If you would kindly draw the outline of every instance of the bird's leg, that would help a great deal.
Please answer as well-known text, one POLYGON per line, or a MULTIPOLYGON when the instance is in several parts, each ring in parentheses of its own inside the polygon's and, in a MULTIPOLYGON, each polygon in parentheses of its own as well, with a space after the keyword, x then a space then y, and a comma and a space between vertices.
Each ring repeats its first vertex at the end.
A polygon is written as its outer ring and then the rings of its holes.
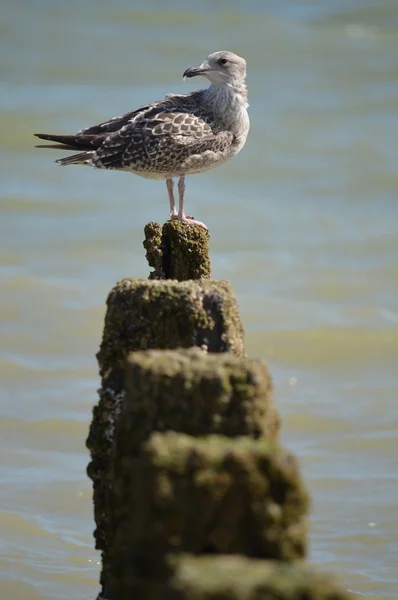
POLYGON ((167 190, 168 190, 170 209, 170 219, 177 219, 178 215, 175 204, 174 191, 174 184, 173 179, 167 179, 166 182, 167 190))
POLYGON ((207 230, 207 226, 203 223, 194 219, 193 217, 186 216, 184 211, 185 189, 185 176, 181 176, 178 183, 179 202, 179 206, 178 213, 177 217, 179 221, 183 221, 194 225, 198 225, 207 230))
POLYGON ((182 176, 179 178, 178 185, 179 200, 178 219, 182 221, 186 219, 185 212, 184 212, 185 190, 185 178, 186 177, 182 176))

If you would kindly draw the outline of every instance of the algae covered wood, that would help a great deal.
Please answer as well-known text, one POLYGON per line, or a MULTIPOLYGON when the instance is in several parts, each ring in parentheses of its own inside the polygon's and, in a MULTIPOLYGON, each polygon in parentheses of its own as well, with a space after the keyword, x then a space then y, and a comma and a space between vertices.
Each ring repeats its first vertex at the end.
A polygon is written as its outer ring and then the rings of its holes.
POLYGON ((307 526, 305 517, 308 507, 308 499, 295 458, 276 444, 252 439, 248 437, 232 438, 216 435, 198 438, 170 432, 165 434, 154 433, 142 449, 138 457, 131 457, 127 430, 123 429, 121 419, 113 459, 113 485, 111 508, 113 537, 110 558, 111 587, 115 598, 119 598, 119 582, 137 578, 166 579, 172 575, 179 553, 206 554, 243 554, 249 557, 293 561, 305 557, 307 542, 307 526))
POLYGON ((154 268, 150 275, 150 279, 174 279, 180 281, 202 279, 209 279, 211 275, 211 268, 208 250, 209 232, 199 227, 190 227, 185 223, 175 220, 165 222, 162 228, 158 223, 152 222, 147 224, 144 231, 145 235, 144 247, 146 251, 146 256, 149 266, 154 268))
POLYGON ((176 563, 174 573, 167 582, 153 581, 142 579, 128 579, 119 583, 117 600, 130 600, 134 598, 141 600, 354 600, 354 596, 349 592, 332 576, 308 567, 303 564, 289 564, 273 561, 250 559, 242 556, 226 555, 201 556, 181 555, 176 563))
MULTIPOLYGON (((93 417, 87 442, 91 457, 87 472, 93 483, 96 548, 103 552, 103 568, 107 565, 106 555, 110 537, 107 498, 112 480, 109 470, 110 459, 113 449, 114 432, 124 395, 124 383, 126 359, 131 351, 159 348, 171 348, 199 346, 208 351, 217 353, 228 352, 241 357, 245 356, 243 330, 239 315, 237 303, 229 283, 221 281, 202 280, 181 282, 168 280, 123 279, 113 288, 108 297, 102 343, 97 357, 102 378, 98 404, 93 408, 93 417)), ((102 584, 105 577, 101 574, 102 584)))
POLYGON ((149 223, 145 230, 147 259, 153 270, 148 280, 122 279, 108 296, 103 339, 97 356, 102 380, 99 403, 95 406, 87 444, 92 456, 87 472, 93 481, 96 548, 102 551, 101 591, 97 600, 330 600, 347 600, 351 597, 330 578, 311 571, 300 564, 306 555, 308 498, 295 458, 278 445, 279 418, 273 403, 271 381, 264 363, 245 359, 244 337, 236 300, 228 282, 210 280, 209 235, 202 229, 173 221, 165 224, 149 223))
POLYGON ((173 280, 167 281, 132 279, 122 279, 108 295, 103 337, 100 350, 97 356, 102 376, 117 366, 124 368, 126 356, 130 351, 149 349, 168 349, 197 346, 203 347, 210 352, 231 352, 238 356, 245 356, 243 330, 236 301, 229 282, 205 280, 177 282, 173 280))
POLYGON ((138 452, 141 445, 155 431, 175 431, 195 436, 202 436, 216 433, 232 437, 247 435, 253 438, 277 439, 279 431, 279 416, 274 405, 272 395, 272 383, 265 364, 260 361, 239 358, 229 353, 211 354, 197 348, 184 350, 155 350, 131 353, 126 365, 125 394, 120 419, 121 423, 118 437, 123 436, 123 453, 132 456, 138 452))
MULTIPOLYGON (((332 576, 321 573, 302 565, 291 565, 270 561, 248 559, 241 556, 206 556, 202 557, 184 556, 181 560, 163 595, 158 597, 164 600, 348 600, 353 600, 353 596, 342 587, 332 576)), ((140 594, 141 600, 147 600, 146 594, 140 594)), ((122 595, 119 600, 124 600, 122 595)))

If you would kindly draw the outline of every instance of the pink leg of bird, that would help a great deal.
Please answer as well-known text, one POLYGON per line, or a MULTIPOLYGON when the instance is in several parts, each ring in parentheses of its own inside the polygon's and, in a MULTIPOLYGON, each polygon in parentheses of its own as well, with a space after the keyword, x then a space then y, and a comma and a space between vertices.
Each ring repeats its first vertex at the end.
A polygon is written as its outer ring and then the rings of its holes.
POLYGON ((170 209, 170 219, 176 219, 178 218, 178 214, 176 208, 174 194, 174 184, 173 179, 167 179, 166 182, 167 190, 168 190, 170 209))
POLYGON ((185 181, 185 176, 181 176, 178 183, 179 201, 179 208, 177 218, 179 221, 183 221, 193 225, 198 225, 203 228, 207 230, 207 226, 203 223, 192 218, 194 217, 186 216, 184 211, 185 181))

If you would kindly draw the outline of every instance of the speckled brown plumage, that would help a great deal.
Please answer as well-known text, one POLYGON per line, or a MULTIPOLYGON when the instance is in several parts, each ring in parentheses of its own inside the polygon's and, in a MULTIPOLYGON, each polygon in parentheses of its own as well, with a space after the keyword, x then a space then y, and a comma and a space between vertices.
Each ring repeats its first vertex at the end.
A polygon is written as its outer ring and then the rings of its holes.
POLYGON ((249 128, 249 121, 247 113, 247 93, 245 84, 246 66, 245 60, 230 52, 223 51, 211 54, 202 64, 185 71, 184 76, 191 77, 202 74, 212 82, 209 88, 182 95, 169 94, 162 100, 91 127, 84 128, 75 135, 36 134, 39 138, 56 142, 55 148, 78 149, 80 153, 55 161, 61 165, 84 164, 102 169, 127 170, 146 178, 166 180, 170 205, 170 217, 205 227, 202 223, 184 215, 185 176, 211 169, 225 162, 237 154, 245 143, 249 128), (174 206, 173 177, 179 177, 179 211, 174 206))

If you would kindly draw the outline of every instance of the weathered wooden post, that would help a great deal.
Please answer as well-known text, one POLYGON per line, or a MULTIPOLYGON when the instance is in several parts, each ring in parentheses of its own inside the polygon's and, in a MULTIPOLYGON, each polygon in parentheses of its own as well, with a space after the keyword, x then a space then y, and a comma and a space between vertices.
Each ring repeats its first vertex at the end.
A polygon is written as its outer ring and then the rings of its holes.
POLYGON ((111 598, 126 600, 141 588, 140 597, 145 598, 145 591, 154 581, 165 586, 174 573, 183 552, 194 556, 234 554, 289 562, 306 557, 306 513, 308 500, 295 459, 275 443, 252 439, 249 435, 233 438, 215 434, 204 437, 189 436, 173 432, 153 434, 136 455, 131 451, 130 432, 135 427, 133 414, 122 410, 113 463, 113 500, 111 506, 112 525, 115 532, 110 560, 111 598))
POLYGON ((146 225, 144 245, 152 272, 148 280, 125 279, 116 284, 108 297, 103 337, 98 357, 102 383, 87 442, 92 457, 87 471, 93 481, 96 548, 102 551, 101 600, 210 600, 279 599, 342 600, 347 597, 331 582, 302 568, 281 566, 305 558, 308 500, 295 458, 279 446, 279 417, 273 403, 271 379, 263 362, 246 359, 242 327, 235 298, 228 282, 211 280, 207 231, 172 220, 163 226, 153 223, 146 225))
POLYGON ((109 470, 113 446, 114 432, 124 395, 124 383, 126 360, 130 352, 139 350, 199 347, 213 353, 230 352, 237 356, 245 356, 243 330, 235 297, 228 282, 210 281, 210 262, 208 254, 209 233, 198 227, 190 227, 183 223, 172 221, 166 223, 162 228, 156 223, 149 223, 145 229, 145 246, 149 264, 155 268, 148 280, 136 279, 125 279, 117 283, 108 296, 103 337, 100 350, 97 355, 102 383, 99 392, 99 401, 93 411, 93 418, 87 442, 91 457, 87 472, 93 483, 96 548, 102 552, 102 567, 101 586, 105 585, 110 532, 109 527, 109 511, 107 505, 111 482, 109 470))

